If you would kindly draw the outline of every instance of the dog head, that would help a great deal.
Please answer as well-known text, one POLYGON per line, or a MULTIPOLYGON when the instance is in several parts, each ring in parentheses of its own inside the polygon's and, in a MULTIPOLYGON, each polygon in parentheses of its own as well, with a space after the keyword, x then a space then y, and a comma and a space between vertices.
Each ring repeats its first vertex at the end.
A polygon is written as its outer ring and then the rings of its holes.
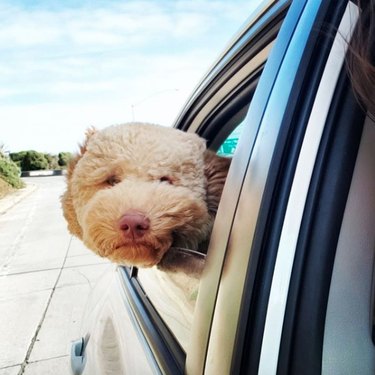
MULTIPOLYGON (((112 126, 100 131, 89 131, 79 154, 70 162, 67 175, 67 188, 62 198, 63 210, 70 232, 82 239, 85 245, 100 255, 120 264, 143 266, 151 266, 157 264, 171 245, 197 249, 200 244, 208 239, 217 205, 216 200, 218 181, 211 185, 207 179, 214 169, 215 159, 223 164, 223 160, 206 151, 205 141, 196 135, 183 132, 176 129, 146 124, 127 124, 112 126), (213 190, 211 199, 207 189, 213 190)), ((223 170, 229 166, 229 161, 217 169, 223 170)))

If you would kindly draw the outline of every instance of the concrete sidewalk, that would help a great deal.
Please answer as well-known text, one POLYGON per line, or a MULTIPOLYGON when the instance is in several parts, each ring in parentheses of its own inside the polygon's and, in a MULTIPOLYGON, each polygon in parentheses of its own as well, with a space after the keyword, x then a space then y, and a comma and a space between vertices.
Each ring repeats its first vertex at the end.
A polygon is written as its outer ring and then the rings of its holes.
POLYGON ((81 318, 90 292, 95 282, 109 264, 86 249, 79 240, 72 238, 66 229, 66 224, 61 213, 59 198, 64 188, 63 177, 46 177, 38 179, 28 179, 28 187, 6 201, 0 200, 0 363, 0 375, 45 375, 70 375, 69 353, 71 341, 80 337, 81 318))
POLYGON ((0 215, 3 214, 11 208, 38 188, 38 185, 33 183, 28 183, 25 187, 25 188, 20 189, 10 193, 6 196, 0 199, 0 215))

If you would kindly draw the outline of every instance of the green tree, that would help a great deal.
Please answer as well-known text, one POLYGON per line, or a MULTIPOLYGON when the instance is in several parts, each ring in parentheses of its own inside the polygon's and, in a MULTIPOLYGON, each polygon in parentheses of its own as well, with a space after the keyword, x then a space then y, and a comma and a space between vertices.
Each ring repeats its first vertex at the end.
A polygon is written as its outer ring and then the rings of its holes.
POLYGON ((60 152, 58 155, 58 162, 59 166, 65 167, 65 165, 66 167, 69 161, 72 157, 72 153, 68 152, 60 152))
POLYGON ((12 160, 14 162, 21 168, 21 165, 24 158, 27 152, 28 151, 20 151, 22 152, 10 153, 9 156, 12 160))
POLYGON ((22 171, 41 170, 49 169, 48 168, 48 161, 45 156, 45 155, 36 151, 32 150, 28 151, 27 151, 21 162, 21 167, 22 171))
POLYGON ((48 162, 48 168, 51 169, 58 169, 59 167, 58 160, 58 156, 56 155, 48 154, 44 154, 44 155, 48 162))

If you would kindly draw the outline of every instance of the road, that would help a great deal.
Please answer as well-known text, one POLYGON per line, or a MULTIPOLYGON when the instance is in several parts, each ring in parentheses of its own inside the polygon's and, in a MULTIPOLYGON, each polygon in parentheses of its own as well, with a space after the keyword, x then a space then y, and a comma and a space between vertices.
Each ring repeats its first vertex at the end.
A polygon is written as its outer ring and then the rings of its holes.
POLYGON ((4 209, 0 211, 0 375, 50 375, 70 374, 69 364, 70 341, 79 338, 81 317, 86 301, 95 281, 104 271, 108 263, 87 250, 81 242, 68 233, 61 211, 59 198, 64 188, 64 178, 60 176, 52 177, 33 177, 24 179, 29 186, 29 193, 11 207, 4 206, 5 201, 0 200, 0 209, 3 203, 4 209), (36 188, 30 190, 30 185, 36 188))

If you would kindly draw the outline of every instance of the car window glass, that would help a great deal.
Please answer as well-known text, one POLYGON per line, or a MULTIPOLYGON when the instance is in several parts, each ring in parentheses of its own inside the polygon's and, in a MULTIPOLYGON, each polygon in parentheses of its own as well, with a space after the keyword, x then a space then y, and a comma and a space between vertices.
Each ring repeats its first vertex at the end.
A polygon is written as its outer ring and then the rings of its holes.
POLYGON ((180 249, 171 248, 166 255, 167 261, 157 267, 141 269, 138 270, 138 278, 144 290, 147 291, 147 296, 161 317, 172 332, 184 350, 188 347, 193 317, 194 309, 198 294, 200 276, 204 266, 205 255, 197 252, 180 249), (176 262, 176 258, 181 260, 176 262))
POLYGON ((228 157, 232 157, 237 147, 238 142, 241 132, 243 128, 243 122, 241 122, 232 132, 221 145, 217 152, 218 155, 228 157))

